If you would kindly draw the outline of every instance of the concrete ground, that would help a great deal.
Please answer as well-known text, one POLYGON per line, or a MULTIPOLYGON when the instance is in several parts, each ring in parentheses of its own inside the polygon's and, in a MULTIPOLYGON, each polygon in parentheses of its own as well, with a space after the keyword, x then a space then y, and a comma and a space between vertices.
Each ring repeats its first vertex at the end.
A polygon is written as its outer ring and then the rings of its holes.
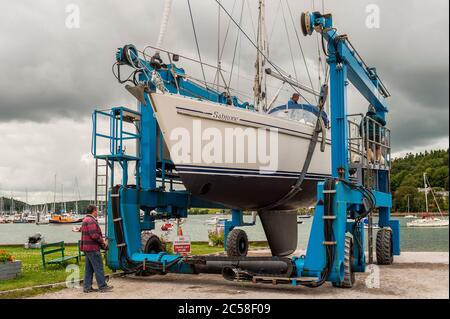
MULTIPOLYGON (((336 289, 329 282, 319 288, 313 289, 299 286, 244 283, 226 281, 219 275, 204 274, 192 275, 168 274, 164 276, 138 277, 131 276, 112 278, 110 282, 114 287, 113 291, 106 293, 96 293, 84 294, 81 289, 66 289, 52 293, 37 296, 33 298, 55 299, 78 298, 130 299, 128 298, 139 299, 175 298, 182 299, 266 299, 288 299, 321 298, 343 299, 362 298, 418 298, 422 299, 431 298, 449 298, 449 253, 434 253, 406 252, 395 258, 394 265, 374 267, 371 272, 361 273, 356 273, 356 283, 353 289, 336 289)), ((252 255, 264 253, 260 251, 252 255)))

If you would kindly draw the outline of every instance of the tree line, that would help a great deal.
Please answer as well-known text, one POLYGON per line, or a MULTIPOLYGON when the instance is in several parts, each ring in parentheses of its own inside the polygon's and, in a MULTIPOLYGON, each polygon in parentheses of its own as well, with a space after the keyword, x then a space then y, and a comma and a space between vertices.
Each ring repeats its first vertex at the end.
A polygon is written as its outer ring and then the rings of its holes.
MULTIPOLYGON (((411 212, 422 212, 426 211, 425 193, 418 190, 420 188, 424 188, 423 174, 427 172, 428 180, 432 187, 434 192, 449 191, 449 149, 445 150, 427 151, 415 154, 410 153, 403 157, 393 160, 391 172, 391 184, 393 195, 393 211, 406 212, 408 209, 408 200, 409 206, 411 212)), ((448 211, 449 207, 448 197, 442 195, 436 194, 437 200, 439 205, 442 210, 448 211)), ((437 213, 438 209, 431 193, 429 193, 429 210, 437 213)))

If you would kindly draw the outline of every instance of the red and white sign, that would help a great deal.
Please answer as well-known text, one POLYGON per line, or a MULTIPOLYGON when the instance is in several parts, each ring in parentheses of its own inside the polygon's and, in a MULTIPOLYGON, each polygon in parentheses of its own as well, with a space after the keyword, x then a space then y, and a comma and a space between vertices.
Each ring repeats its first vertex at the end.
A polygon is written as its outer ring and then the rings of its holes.
POLYGON ((174 253, 185 254, 187 254, 191 252, 191 242, 189 237, 187 236, 177 236, 173 242, 173 247, 174 253))

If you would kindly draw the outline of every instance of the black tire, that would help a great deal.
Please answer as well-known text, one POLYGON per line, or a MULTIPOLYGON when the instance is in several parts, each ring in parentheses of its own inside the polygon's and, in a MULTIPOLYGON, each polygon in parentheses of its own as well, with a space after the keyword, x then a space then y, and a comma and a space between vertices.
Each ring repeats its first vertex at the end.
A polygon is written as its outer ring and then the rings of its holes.
MULTIPOLYGON (((163 244, 158 236, 154 234, 150 231, 144 231, 141 235, 141 241, 142 249, 143 253, 153 254, 158 253, 165 251, 164 245, 163 244)), ((153 270, 148 269, 144 270, 140 270, 136 272, 136 276, 140 276, 144 277, 153 275, 157 274, 164 275, 165 273, 155 271, 153 270)))
POLYGON ((392 237, 392 230, 389 228, 383 228, 378 231, 377 235, 376 244, 376 257, 378 265, 389 265, 393 263, 392 237))
POLYGON ((142 250, 145 253, 159 253, 165 250, 164 246, 159 237, 151 232, 146 231, 141 234, 141 238, 142 250))
POLYGON ((350 237, 346 237, 345 242, 345 247, 344 270, 345 274, 344 276, 344 280, 341 282, 333 282, 333 286, 339 288, 352 288, 355 282, 355 274, 352 268, 353 263, 354 259, 353 252, 353 239, 350 237))
POLYGON ((240 229, 233 229, 228 235, 226 244, 227 248, 226 247, 227 254, 228 256, 233 257, 243 257, 247 255, 248 251, 248 238, 246 232, 240 229))

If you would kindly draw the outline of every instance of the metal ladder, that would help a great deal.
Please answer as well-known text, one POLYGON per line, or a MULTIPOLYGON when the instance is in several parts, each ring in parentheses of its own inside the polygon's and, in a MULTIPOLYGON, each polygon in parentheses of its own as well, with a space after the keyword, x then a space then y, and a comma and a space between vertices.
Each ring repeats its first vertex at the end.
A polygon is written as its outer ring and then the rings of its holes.
POLYGON ((108 168, 107 161, 105 160, 96 159, 95 166, 95 204, 97 207, 99 212, 101 212, 103 216, 106 216, 107 203, 108 185, 108 168))

